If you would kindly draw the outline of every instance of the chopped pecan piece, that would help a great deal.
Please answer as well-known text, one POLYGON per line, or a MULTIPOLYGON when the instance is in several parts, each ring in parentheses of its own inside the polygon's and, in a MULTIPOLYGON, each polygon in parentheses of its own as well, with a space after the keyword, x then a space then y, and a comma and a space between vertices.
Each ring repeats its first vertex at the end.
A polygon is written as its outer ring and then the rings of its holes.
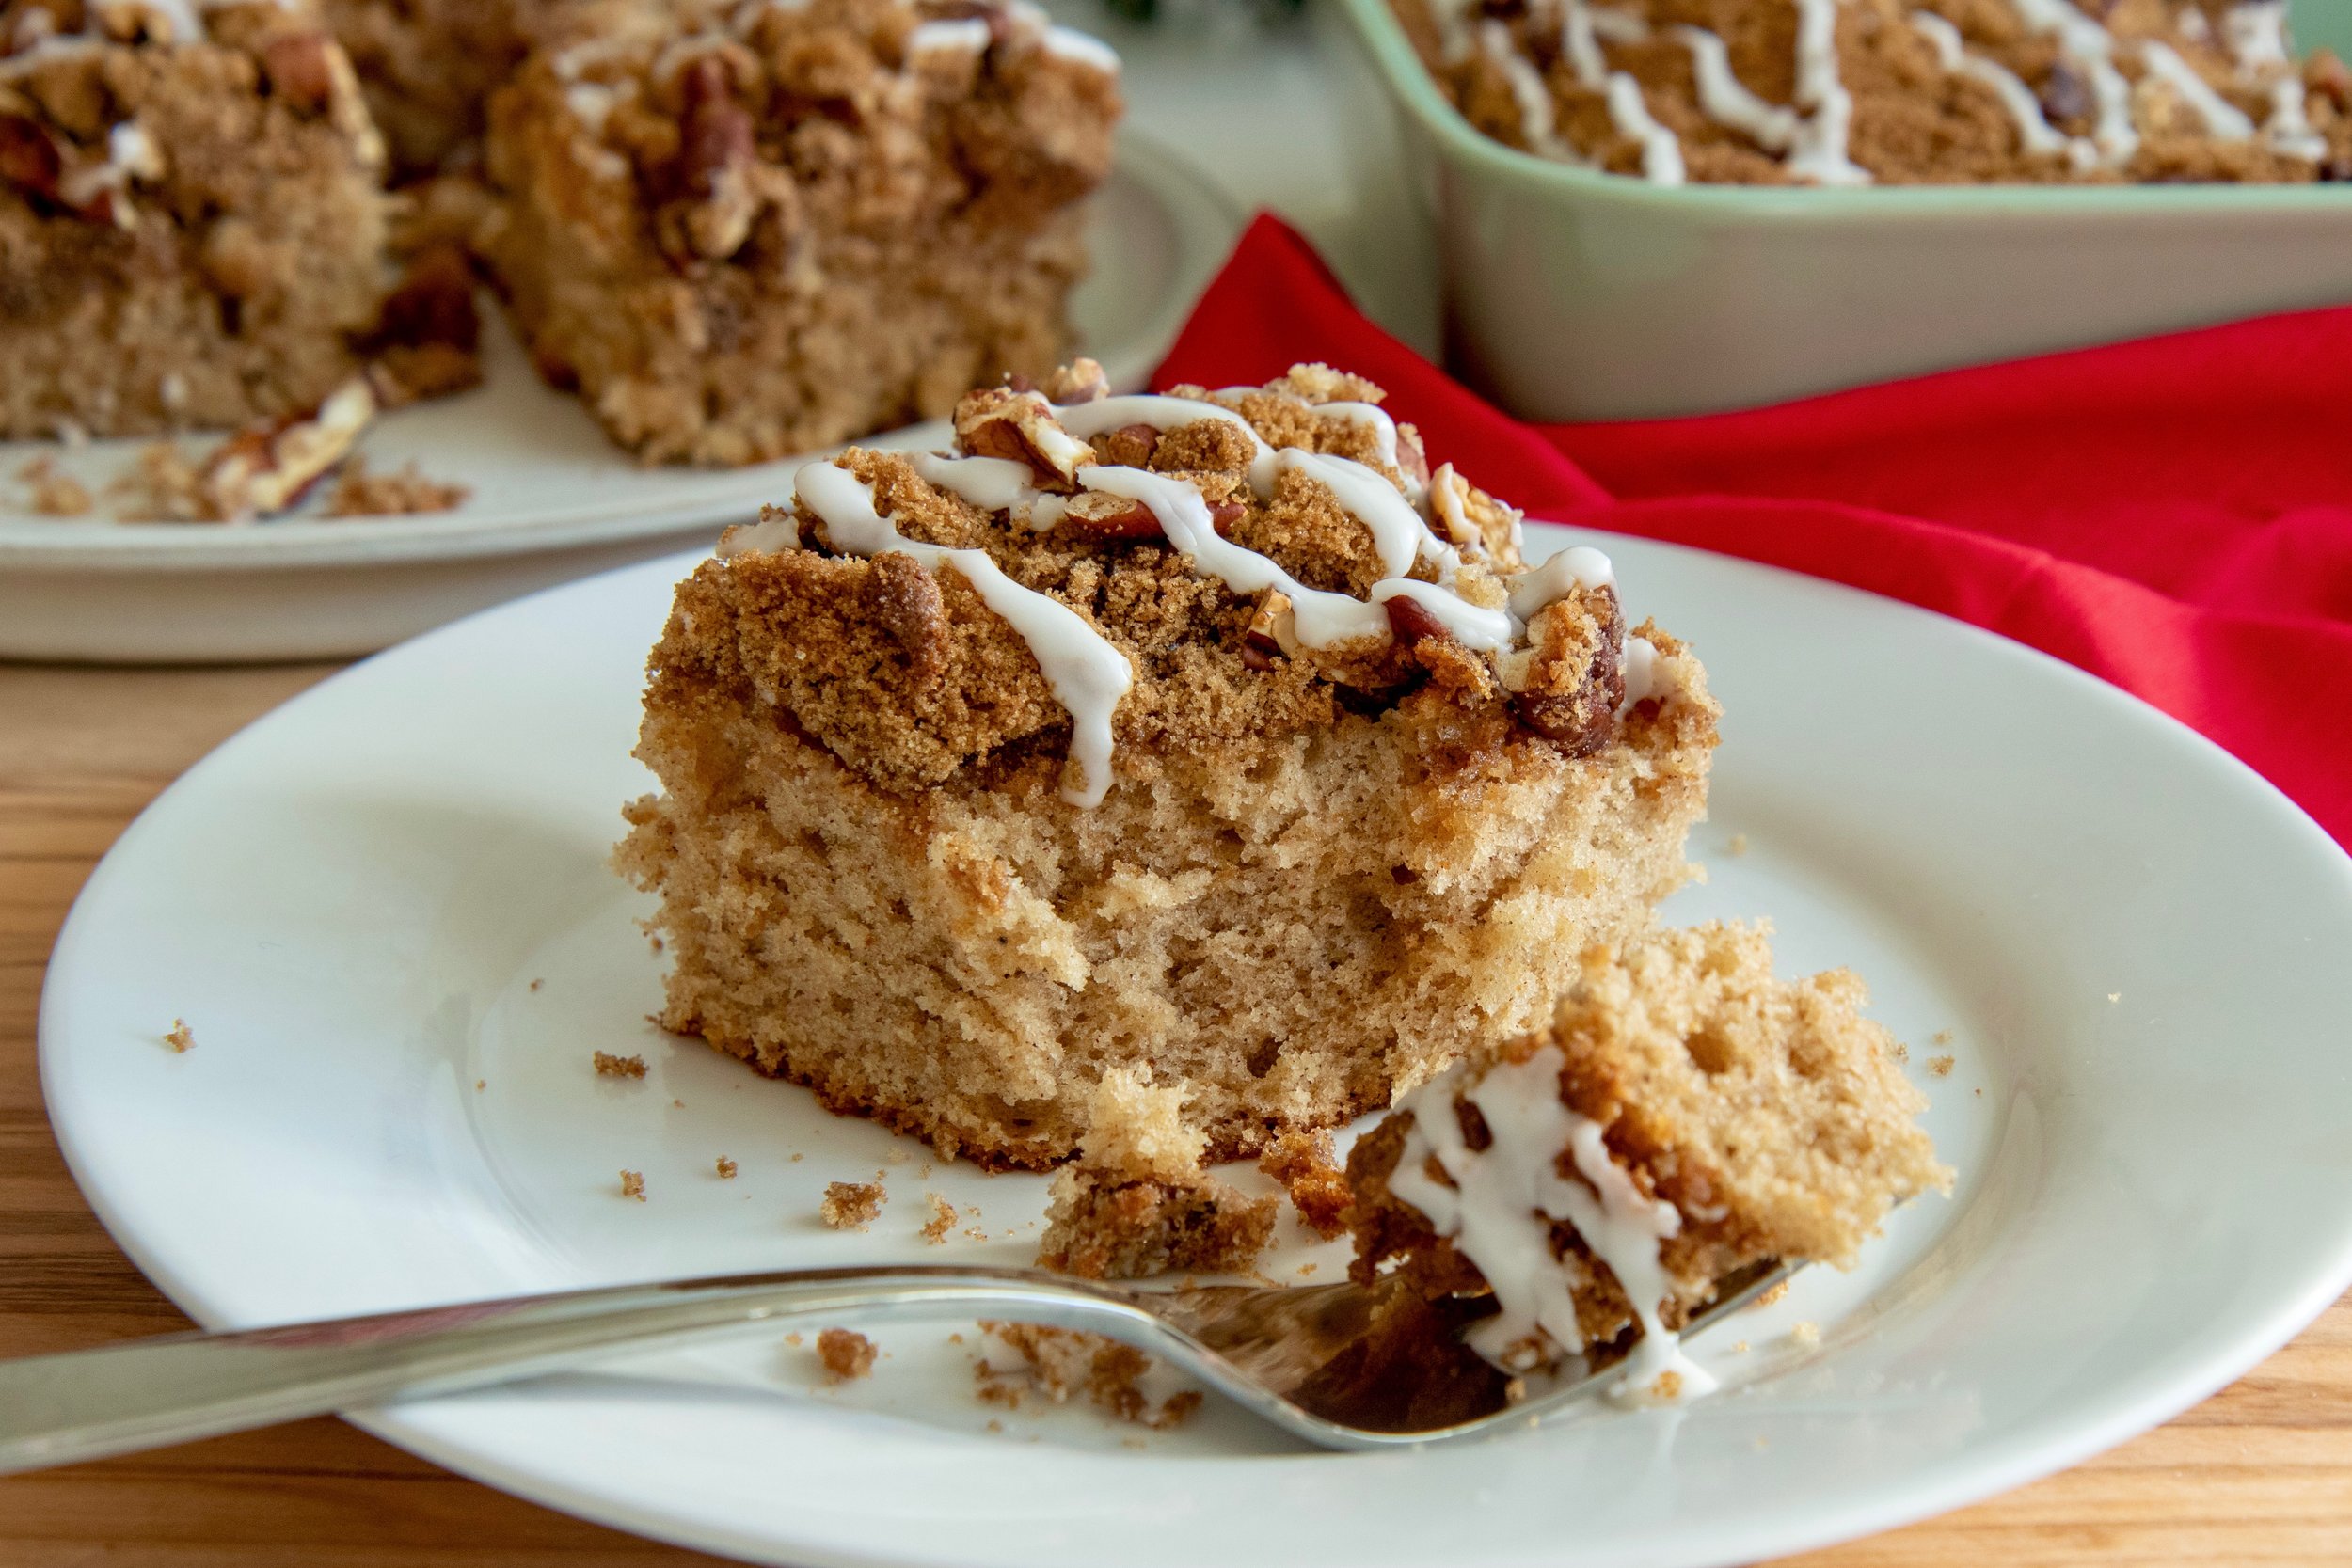
POLYGON ((1098 460, 1111 465, 1148 468, 1153 453, 1159 443, 1161 432, 1156 427, 1143 422, 1120 427, 1092 439, 1098 460))
POLYGON ((207 515, 217 521, 242 521, 283 511, 298 503, 310 487, 346 457, 378 409, 377 400, 369 381, 363 375, 347 381, 310 412, 238 433, 215 451, 202 466, 198 482, 207 515))
POLYGON ((1102 492, 1081 492, 1068 502, 1055 526, 1057 531, 1090 542, 1157 539, 1164 531, 1155 515, 1141 501, 1102 492))
POLYGON ((966 454, 997 457, 1027 464, 1042 488, 1067 493, 1074 490, 1076 469, 1096 458, 1092 448, 1070 436, 1059 424, 1045 398, 1036 391, 1016 392, 1001 388, 968 392, 957 406, 954 420, 959 446, 966 454))
POLYGON ((1384 605, 1391 630, 1399 644, 1409 647, 1426 639, 1449 638, 1453 635, 1439 619, 1412 596, 1401 594, 1387 600, 1384 605))
POLYGON ((1050 372, 1041 389, 1051 403, 1066 405, 1090 402, 1108 396, 1109 388, 1106 373, 1097 361, 1082 356, 1050 372))
POLYGON ((1270 669, 1275 657, 1295 657, 1299 650, 1291 598, 1277 590, 1269 589, 1263 593, 1245 634, 1242 655, 1246 666, 1262 671, 1270 669))

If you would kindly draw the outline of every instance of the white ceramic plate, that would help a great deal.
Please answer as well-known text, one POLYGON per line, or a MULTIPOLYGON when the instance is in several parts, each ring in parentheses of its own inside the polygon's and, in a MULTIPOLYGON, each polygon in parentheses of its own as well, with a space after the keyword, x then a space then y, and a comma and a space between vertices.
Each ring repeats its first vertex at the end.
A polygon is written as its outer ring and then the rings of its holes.
MULTIPOLYGON (((644 467, 607 440, 577 400, 539 381, 498 310, 485 303, 485 382, 479 389, 387 416, 360 444, 371 469, 392 471, 412 459, 428 477, 470 485, 473 495, 453 513, 343 521, 301 515, 246 528, 27 516, 13 477, 28 459, 45 454, 97 493, 128 467, 142 440, 99 441, 71 451, 47 442, 0 443, 0 657, 121 662, 270 659, 361 654, 532 589, 677 547, 778 498, 797 459, 737 469, 644 467)), ((1092 271, 1073 302, 1081 344, 1121 387, 1141 387, 1238 234, 1241 220, 1227 200, 1182 159, 1142 136, 1121 135, 1116 172, 1092 200, 1092 271)), ((867 445, 915 447, 941 443, 944 420, 868 437, 867 445)), ((188 438, 190 451, 206 449, 215 436, 188 438)))
MULTIPOLYGON (((935 1324, 878 1330, 891 1359, 849 1394, 819 1391, 807 1354, 764 1335, 482 1395, 355 1415, 371 1431, 496 1485, 630 1529, 758 1560, 813 1565, 1669 1565, 1749 1561, 1945 1510, 2079 1459, 2185 1408, 2282 1342, 2352 1280, 2351 864, 2304 816, 2239 764, 2137 702, 2028 650, 1884 600, 1704 554, 1611 541, 1632 608, 1694 640, 1728 708, 1712 820, 1693 846, 1713 878, 1675 899, 1672 916, 1772 915, 1787 970, 1852 963, 1911 1053, 1957 1193, 1910 1206, 1854 1275, 1807 1274, 1782 1305, 1724 1325, 1696 1346, 1729 1390, 1675 1412, 1591 1412, 1487 1446, 1364 1457, 1302 1452, 1224 1408, 1151 1438, 1065 1410, 988 1433, 961 1347, 935 1324)), ((229 1326, 680 1273, 889 1259, 1026 1260, 1045 1181, 926 1167, 927 1152, 649 1026, 660 961, 632 923, 645 906, 603 868, 621 801, 648 784, 629 757, 642 659, 687 560, 673 557, 548 592, 441 630, 338 676, 247 730, 162 796, 95 872, 55 951, 40 1027, 48 1108, 82 1187, 132 1257, 201 1323, 229 1326), (869 1235, 826 1232, 812 1217, 826 1181, 881 1172, 892 1197, 869 1235), (921 1244, 924 1191, 980 1209, 986 1240, 921 1244), (645 1082, 595 1078, 596 1048, 647 1055, 645 1082), (157 1037, 179 1016, 198 1044, 174 1056, 157 1037), (645 1173, 648 1202, 617 1196, 623 1166, 645 1173)), ((1270 1274, 1337 1261, 1290 1234, 1270 1274)))

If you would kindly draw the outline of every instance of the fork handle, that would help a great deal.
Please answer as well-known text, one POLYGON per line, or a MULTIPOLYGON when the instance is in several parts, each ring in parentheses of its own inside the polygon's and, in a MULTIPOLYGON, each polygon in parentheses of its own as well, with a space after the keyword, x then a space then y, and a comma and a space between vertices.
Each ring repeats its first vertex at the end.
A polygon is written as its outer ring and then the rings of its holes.
POLYGON ((175 1334, 90 1350, 0 1362, 0 1475, 184 1442, 362 1405, 456 1392, 531 1377, 645 1341, 805 1316, 1012 1317, 1141 1342, 1154 1320, 1116 1290, 1041 1278, 1025 1271, 938 1267, 791 1271, 594 1289, 234 1332, 175 1334))

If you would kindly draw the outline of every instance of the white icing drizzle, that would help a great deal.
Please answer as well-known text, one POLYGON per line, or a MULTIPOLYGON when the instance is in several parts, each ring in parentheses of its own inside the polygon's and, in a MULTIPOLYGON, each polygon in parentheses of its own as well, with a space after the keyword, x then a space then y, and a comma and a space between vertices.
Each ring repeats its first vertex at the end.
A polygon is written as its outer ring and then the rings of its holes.
POLYGON ((1407 598, 1425 610, 1473 653, 1507 650, 1517 639, 1518 626, 1510 613, 1471 604, 1445 587, 1399 577, 1375 584, 1370 594, 1372 603, 1382 606, 1398 597, 1407 598))
POLYGON ((1799 128, 1786 165, 1792 174, 1823 185, 1862 185, 1873 182, 1869 172, 1851 161, 1848 150, 1853 103, 1839 77, 1836 40, 1837 0, 1797 0, 1796 103, 1810 112, 1799 128))
POLYGON ((1563 53, 1578 81, 1588 89, 1600 90, 1611 74, 1606 59, 1598 44, 1590 9, 1581 0, 1563 0, 1561 34, 1563 53))
POLYGON ((1686 171, 1678 137, 1648 114, 1639 83, 1629 73, 1616 72, 1609 78, 1605 91, 1613 124, 1620 134, 1642 144, 1644 177, 1655 184, 1678 185, 1685 183, 1686 171))
POLYGON ((730 527, 723 531, 715 551, 717 557, 723 560, 752 553, 771 553, 802 547, 801 520, 795 512, 783 508, 771 509, 754 525, 730 527))
POLYGON ((1675 35, 1691 52, 1699 107, 1710 119, 1744 134, 1768 151, 1785 152, 1794 144, 1801 121, 1792 110, 1761 98, 1740 82, 1732 68, 1726 44, 1719 35, 1692 25, 1675 28, 1675 35))
POLYGON ((1614 586, 1613 566, 1607 555, 1589 546, 1574 546, 1556 552, 1538 566, 1519 576, 1510 593, 1509 612, 1522 622, 1531 622, 1546 608, 1580 589, 1590 590, 1614 586))
POLYGON ((1317 416, 1338 416, 1373 430, 1381 460, 1390 467, 1403 473, 1399 460, 1397 429, 1392 418, 1377 404, 1355 401, 1334 401, 1312 405, 1317 416))
POLYGON ((1132 467, 1097 465, 1079 470, 1078 482, 1089 490, 1120 496, 1143 503, 1152 514, 1172 546, 1191 559, 1196 568, 1219 579, 1236 593, 1252 594, 1271 588, 1290 597, 1299 642, 1316 650, 1355 639, 1390 635, 1385 610, 1349 595, 1308 588, 1270 558, 1217 535, 1205 499, 1191 482, 1132 467))
POLYGON ((2313 129, 2308 118, 2305 86, 2298 76, 2291 72, 2276 81, 2270 88, 2271 113, 2261 133, 2266 145, 2285 155, 2314 160, 2327 156, 2328 142, 2313 129))
MULTIPOLYGON (((2275 73, 2266 89, 2271 110, 2260 132, 2265 144, 2283 155, 2313 160, 2327 156, 2328 145, 2309 122, 2306 87, 2294 68, 2287 43, 2285 0, 2247 0, 2223 13, 2222 32, 2243 85, 2256 87, 2275 73)), ((2187 14, 2202 16, 2193 6, 2187 14)))
POLYGON ((1468 1086, 1459 1066, 1407 1097, 1400 1106, 1411 1119, 1389 1189, 1422 1213, 1487 1280, 1500 1310, 1465 1336, 1470 1346, 1506 1370, 1520 1372, 1544 1357, 1527 1355, 1529 1341, 1539 1330, 1572 1358, 1584 1340, 1576 1320, 1574 1288, 1587 1276, 1580 1264, 1554 1255, 1550 1222, 1566 1221, 1620 1284, 1642 1331, 1609 1391, 1620 1401, 1651 1397, 1662 1372, 1677 1374, 1672 1400, 1711 1391, 1715 1379, 1689 1359, 1659 1312, 1670 1290, 1661 1259, 1661 1243, 1680 1232, 1682 1217, 1670 1202, 1646 1197, 1609 1154, 1600 1125, 1569 1110, 1559 1100, 1560 1049, 1546 1045, 1523 1062, 1498 1064, 1468 1086), (1457 1096, 1478 1108, 1493 1140, 1481 1151, 1469 1148, 1454 1106, 1457 1096), (1557 1161, 1568 1151, 1581 1182, 1560 1176, 1557 1161), (1433 1157, 1451 1182, 1436 1181, 1425 1169, 1433 1157))
POLYGON ((1083 440, 1133 424, 1145 424, 1163 432, 1205 419, 1222 420, 1238 427, 1251 439, 1255 451, 1249 476, 1254 490, 1262 496, 1271 495, 1275 475, 1276 453, 1241 414, 1208 402, 1160 395, 1130 395, 1106 397, 1052 409, 1064 429, 1083 440))
POLYGON ((1623 711, 1645 700, 1664 694, 1670 688, 1661 672, 1661 656, 1654 643, 1640 636, 1629 636, 1621 649, 1620 664, 1624 684, 1624 693, 1619 711, 1623 711))
POLYGON ((1042 51, 1056 58, 1089 66, 1108 75, 1116 76, 1121 73, 1122 62, 1111 46, 1093 36, 1067 26, 1052 25, 1047 27, 1041 41, 1042 51))
POLYGON ((2105 27, 2066 0, 2010 0, 2020 17, 2031 31, 2058 36, 2062 58, 2084 74, 2090 84, 2096 111, 2091 139, 2109 167, 2127 163, 2138 149, 2140 139, 2132 117, 2131 86, 2113 63, 2114 40, 2105 27))
POLYGON ((1615 43, 1633 43, 1646 40, 1651 35, 1647 21, 1638 12, 1599 6, 1587 7, 1592 32, 1599 39, 1615 43))
POLYGON ((987 511, 1009 511, 1025 503, 1033 503, 1040 493, 1034 487, 1034 473, 1025 462, 991 457, 956 457, 927 451, 912 458, 914 467, 925 481, 987 511))
POLYGON ((985 19, 975 17, 956 20, 936 20, 921 23, 909 33, 903 47, 904 55, 910 60, 918 55, 928 53, 982 53, 990 43, 990 28, 985 19))
POLYGON ((2142 57, 2151 75, 2173 88, 2199 116, 2216 140, 2233 141, 2251 139, 2256 128, 2249 117, 2220 97, 2209 84, 2172 49, 2158 40, 2146 40, 2142 45, 2142 57))
MULTIPOLYGON (((2068 150, 2071 141, 2049 123, 2035 94, 2021 78, 1993 59, 1966 53, 1961 32, 1946 19, 1930 11, 1914 11, 1911 22, 1935 50, 1946 71, 1973 79, 1994 89, 2017 126, 2021 147, 2028 153, 2046 154, 2068 150)), ((2096 148, 2090 148, 2090 156, 2096 158, 2096 148)))
MULTIPOLYGON (((1677 185, 1685 182, 1685 170, 1678 138, 1648 114, 1639 83, 1627 72, 1612 72, 1597 40, 1597 15, 1581 0, 1563 0, 1562 39, 1563 52, 1581 86, 1602 93, 1616 133, 1642 145, 1644 176, 1656 184, 1677 185)), ((1623 24, 1613 24, 1622 35, 1623 24)))
POLYGON ((1340 504, 1370 531, 1384 577, 1402 578, 1423 556, 1438 562, 1443 578, 1450 581, 1459 563, 1459 554, 1432 531, 1418 511, 1377 471, 1353 460, 1285 447, 1277 457, 1278 472, 1300 470, 1330 488, 1340 504))
MULTIPOLYGON (((2290 68, 2292 63, 2286 39, 2287 14, 2285 0, 2247 0, 2223 13, 2221 27, 2228 47, 2240 71, 2241 78, 2251 86, 2272 71, 2290 68)), ((2202 11, 2192 6, 2187 13, 2202 18, 2202 11)))
POLYGON ((1506 27, 1501 22, 1486 20, 1478 24, 1475 40, 1481 53, 1503 73, 1520 112, 1522 135, 1531 151, 1558 161, 1581 164, 1584 161, 1556 135, 1555 108, 1548 87, 1533 64, 1518 53, 1506 27))
POLYGON ((1070 756, 1078 766, 1084 784, 1063 790, 1063 799, 1085 809, 1099 804, 1111 784, 1112 714, 1133 685, 1133 670, 1126 657, 1080 615, 1055 598, 1012 581, 983 550, 950 548, 907 540, 877 510, 871 485, 829 461, 803 466, 795 475, 795 494, 824 524, 834 547, 866 556, 899 550, 935 574, 943 564, 955 567, 989 607, 1025 639, 1056 697, 1073 717, 1070 756))

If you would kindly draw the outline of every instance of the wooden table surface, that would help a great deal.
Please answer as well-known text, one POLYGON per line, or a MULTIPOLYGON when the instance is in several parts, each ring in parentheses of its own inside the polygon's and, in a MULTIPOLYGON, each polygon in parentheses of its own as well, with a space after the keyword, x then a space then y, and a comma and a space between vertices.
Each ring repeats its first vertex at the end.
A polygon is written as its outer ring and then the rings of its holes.
MULTIPOLYGON (((35 1017, 45 960, 70 903, 94 863, 136 812, 180 772, 244 723, 321 678, 331 667, 124 672, 0 667, 0 1356, 59 1351, 187 1326, 107 1238, 72 1183, 44 1118, 35 1067, 35 1017)), ((676 1565, 713 1560, 581 1523, 448 1473, 331 1419, 0 1481, 0 1565, 24 1568, 105 1563, 122 1568, 339 1568, 422 1563, 676 1565)), ((1900 1565, 2352 1563, 2352 1296, 2246 1379, 2171 1423, 2085 1465, 1960 1513, 1798 1560, 1817 1568, 1900 1565)))

